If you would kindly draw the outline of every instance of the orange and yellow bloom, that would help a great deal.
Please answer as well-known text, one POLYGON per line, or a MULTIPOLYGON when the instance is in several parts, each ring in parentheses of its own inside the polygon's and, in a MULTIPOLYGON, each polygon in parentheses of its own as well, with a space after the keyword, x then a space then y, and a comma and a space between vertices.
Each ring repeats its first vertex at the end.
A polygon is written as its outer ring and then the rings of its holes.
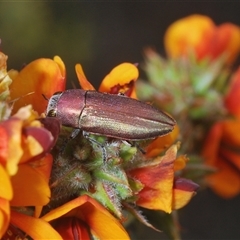
MULTIPOLYGON (((129 63, 122 63, 117 66, 107 75, 105 77, 101 83, 99 90, 101 92, 105 92, 115 94, 122 93, 132 98, 136 98, 136 93, 135 84, 134 84, 137 79, 139 75, 138 69, 137 69, 136 65, 129 63)), ((87 79, 80 64, 77 64, 75 67, 79 82, 80 86, 85 90, 95 90, 95 89, 90 83, 87 79)))
POLYGON ((240 139, 239 134, 237 134, 240 130, 240 119, 228 119, 230 120, 225 120, 215 123, 211 129, 208 135, 204 145, 202 154, 205 159, 206 164, 216 168, 216 172, 208 176, 207 180, 211 188, 219 195, 225 198, 230 198, 236 196, 240 191, 240 157, 239 153, 240 143, 240 139))
POLYGON ((177 145, 173 145, 173 146, 169 148, 164 156, 155 158, 153 162, 149 165, 134 169, 129 171, 128 175, 132 178, 140 181, 143 187, 137 194, 137 199, 136 204, 140 206, 145 208, 164 211, 170 214, 174 209, 178 209, 186 205, 195 194, 197 189, 198 189, 198 185, 186 179, 180 178, 175 178, 175 170, 179 170, 183 167, 176 167, 181 165, 184 166, 187 159, 183 156, 177 159, 177 145), (178 163, 182 162, 183 164, 178 163))
POLYGON ((226 59, 226 63, 230 64, 234 62, 240 51, 240 27, 231 23, 226 23, 216 26, 212 19, 206 16, 197 14, 194 14, 178 20, 170 25, 167 30, 164 37, 164 42, 166 51, 169 57, 173 58, 177 58, 183 56, 189 57, 193 52, 198 60, 201 60, 207 58, 211 60, 214 60, 223 55, 226 59))
MULTIPOLYGON (((210 17, 198 14, 194 14, 180 19, 174 22, 168 27, 164 37, 164 43, 168 59, 162 57, 149 47, 146 51, 146 63, 145 67, 150 83, 149 85, 142 83, 140 90, 144 92, 144 87, 148 89, 145 99, 149 101, 153 101, 164 109, 172 113, 176 119, 182 132, 182 137, 188 139, 182 144, 184 149, 192 153, 194 161, 203 164, 202 168, 204 183, 212 188, 214 192, 223 197, 230 198, 239 194, 239 165, 240 159, 239 150, 240 142, 237 135, 240 124, 240 109, 239 105, 240 93, 240 68, 231 77, 231 66, 239 56, 240 50, 240 27, 235 24, 226 22, 217 26, 210 17), (202 153, 203 158, 199 159, 195 156, 202 153), (232 181, 236 183, 231 185, 232 181), (189 139, 192 140, 190 144, 189 139)), ((154 151, 160 151, 153 145, 155 141, 160 148, 161 144, 154 140, 149 147, 149 154, 154 156, 154 151)), ((175 134, 173 132, 165 137, 169 139, 175 134)))
POLYGON ((225 105, 226 109, 231 116, 227 119, 215 123, 210 130, 207 136, 203 150, 203 155, 205 159, 206 164, 216 169, 216 172, 212 174, 207 177, 207 181, 211 188, 219 195, 225 198, 230 198, 235 196, 240 193, 240 156, 239 152, 240 144, 240 140, 238 132, 240 131, 240 108, 239 104, 240 94, 240 67, 231 78, 227 93, 224 100, 225 105))
POLYGON ((56 139, 57 136, 53 136, 50 131, 42 127, 41 123, 35 119, 35 118, 32 114, 30 106, 20 109, 17 113, 7 120, 0 122, 0 140, 1 144, 0 153, 1 181, 2 190, 0 198, 2 203, 1 206, 1 215, 3 216, 0 225, 2 230, 1 237, 8 227, 8 223, 14 221, 13 214, 9 210, 10 205, 16 207, 33 206, 38 207, 46 205, 50 199, 50 189, 48 184, 52 165, 52 156, 47 153, 53 145, 53 143, 56 139))
MULTIPOLYGON (((46 82, 46 77, 41 71, 35 72, 45 60, 40 60, 33 64, 29 64, 34 68, 28 66, 18 74, 15 72, 7 73, 6 68, 6 63, 7 57, 1 53, 1 71, 0 94, 3 99, 10 99, 9 94, 10 92, 16 110, 14 115, 9 116, 11 111, 8 111, 8 104, 1 105, 2 117, 0 124, 0 140, 1 144, 0 151, 1 184, 2 188, 0 199, 1 203, 0 237, 2 237, 10 224, 18 227, 34 238, 48 236, 46 233, 35 234, 37 230, 32 227, 38 223, 40 225, 47 225, 34 216, 39 215, 38 210, 49 202, 51 193, 50 192, 49 181, 53 160, 49 152, 54 145, 58 136, 60 128, 59 124, 57 120, 48 120, 44 122, 37 120, 38 114, 32 110, 32 106, 27 104, 31 103, 39 113, 43 112, 44 106, 41 95, 39 100, 36 94, 31 98, 32 102, 20 95, 32 92, 36 93, 42 87, 36 79, 41 79, 41 83, 46 82), (36 209, 32 212, 32 216, 28 216, 17 212, 17 207, 27 207, 32 205, 36 209), (18 76, 12 82, 11 76, 18 76), (10 212, 10 206, 16 208, 10 212), (30 85, 23 81, 31 81, 30 85)), ((56 91, 62 89, 65 80, 61 78, 61 82, 58 86, 59 79, 55 79, 56 91)), ((53 236, 59 236, 53 229, 53 236)), ((47 87, 44 93, 49 96, 47 87)), ((53 86, 50 90, 56 92, 53 86)), ((50 229, 50 224, 45 228, 50 229)))
POLYGON ((48 99, 56 92, 65 90, 66 80, 65 76, 66 72, 64 64, 61 59, 56 55, 53 60, 51 59, 44 58, 33 61, 27 65, 19 72, 12 70, 9 74, 13 81, 10 87, 10 94, 11 98, 14 102, 13 112, 16 112, 16 110, 23 106, 30 104, 33 106, 33 110, 37 111, 40 114, 44 112, 47 106, 47 102, 43 95, 48 99))
MULTIPOLYGON (((177 125, 172 132, 165 136, 159 137, 151 142, 146 148, 146 158, 151 158, 155 157, 154 164, 146 161, 145 166, 141 167, 137 167, 131 170, 127 173, 130 178, 139 181, 141 186, 143 187, 140 191, 136 193, 138 197, 137 205, 150 209, 161 210, 170 213, 172 210, 180 208, 187 204, 195 194, 198 187, 198 185, 185 179, 176 179, 173 173, 177 170, 181 170, 185 165, 187 159, 183 156, 177 159, 177 145, 172 146, 163 157, 157 157, 161 153, 172 145, 176 139, 179 133, 177 125)), ((128 63, 123 63, 114 68, 103 80, 100 86, 99 91, 114 93, 111 91, 116 88, 120 93, 123 88, 117 86, 123 86, 127 85, 138 78, 138 71, 135 65, 128 63)), ((94 89, 87 80, 80 65, 77 65, 76 68, 80 84, 85 90, 94 89)), ((130 96, 135 98, 135 94, 130 96)), ((133 87, 133 93, 136 91, 133 87)))
POLYGON ((99 239, 130 239, 126 231, 123 227, 121 223, 116 218, 111 215, 107 209, 92 198, 86 195, 83 195, 70 201, 44 215, 41 219, 51 223, 58 231, 64 239, 91 239, 90 233, 95 237, 99 239))
MULTIPOLYGON (((39 118, 40 114, 44 113, 47 103, 46 99, 50 98, 53 93, 65 90, 65 66, 59 57, 52 59, 39 59, 30 63, 19 72, 13 71, 6 73, 6 57, 2 56, 0 63, 5 72, 0 78, 0 96, 5 102, 4 108, 9 108, 8 104, 13 104, 13 111, 9 111, 1 118, 0 127, 0 172, 1 176, 0 193, 0 238, 7 239, 11 234, 15 237, 22 237, 22 232, 34 239, 50 238, 55 239, 92 239, 92 237, 100 239, 130 239, 129 235, 123 226, 123 208, 130 204, 152 209, 168 212, 183 207, 192 197, 196 193, 197 185, 185 179, 175 177, 176 171, 180 170, 185 166, 187 159, 183 156, 177 157, 178 144, 172 146, 178 135, 179 131, 178 127, 168 136, 156 139, 145 149, 146 154, 139 154, 137 147, 122 141, 93 136, 93 141, 87 141, 81 136, 63 146, 69 136, 69 128, 63 127, 60 135, 60 122, 54 118, 39 118), (103 154, 97 140, 104 141, 103 147, 107 154, 107 163, 103 159, 103 154), (61 153, 63 147, 67 150, 61 153)), ((114 68, 103 80, 98 90, 114 94, 124 94, 128 97, 136 98, 135 83, 139 74, 138 69, 135 64, 123 63, 114 68)), ((95 90, 84 74, 81 65, 77 64, 75 68, 81 87, 85 90, 95 90)))

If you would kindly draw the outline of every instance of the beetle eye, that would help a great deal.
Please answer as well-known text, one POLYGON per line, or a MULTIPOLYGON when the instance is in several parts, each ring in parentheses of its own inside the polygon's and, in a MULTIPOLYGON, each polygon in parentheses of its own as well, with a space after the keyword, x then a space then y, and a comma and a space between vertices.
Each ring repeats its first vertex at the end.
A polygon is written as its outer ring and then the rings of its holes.
POLYGON ((55 109, 51 109, 47 114, 48 117, 56 117, 56 110, 55 109))

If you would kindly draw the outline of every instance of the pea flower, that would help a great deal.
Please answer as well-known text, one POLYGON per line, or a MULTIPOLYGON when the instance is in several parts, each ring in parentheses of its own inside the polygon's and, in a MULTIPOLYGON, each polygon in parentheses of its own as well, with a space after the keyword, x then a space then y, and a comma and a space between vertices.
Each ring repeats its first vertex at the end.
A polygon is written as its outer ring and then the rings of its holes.
POLYGON ((219 121, 214 124, 210 130, 207 136, 206 141, 204 145, 203 151, 203 155, 205 159, 206 164, 211 166, 215 168, 216 172, 212 174, 207 177, 207 181, 210 187, 219 195, 225 198, 230 198, 235 196, 239 194, 240 190, 240 176, 239 172, 240 168, 240 156, 238 150, 240 146, 240 139, 238 134, 236 134, 240 129, 240 109, 239 105, 240 83, 240 69, 238 69, 233 75, 231 79, 228 91, 225 97, 225 104, 226 108, 232 117, 225 120, 219 121))
MULTIPOLYGON (((176 160, 177 146, 178 145, 174 145, 169 148, 164 156, 162 157, 155 158, 153 163, 149 166, 144 166, 130 170, 128 174, 132 178, 139 180, 143 185, 143 187, 137 195, 137 199, 136 204, 140 206, 145 208, 158 210, 162 210, 168 213, 172 213, 172 210, 180 208, 186 205, 195 194, 197 189, 198 189, 198 185, 186 179, 180 178, 175 178, 174 173, 174 163, 176 160)), ((179 158, 177 161, 186 161, 186 158, 179 158)))
MULTIPOLYGON (((152 101, 162 109, 171 113, 176 118, 180 132, 181 139, 185 139, 182 143, 182 149, 187 152, 190 160, 191 169, 186 170, 186 174, 211 187, 215 193, 225 198, 230 198, 239 194, 239 156, 238 152, 239 144, 239 140, 236 133, 239 127, 239 113, 240 73, 239 68, 233 75, 231 72, 231 66, 240 54, 240 29, 238 25, 226 22, 217 26, 210 17, 198 14, 194 14, 178 20, 174 22, 168 27, 164 37, 164 44, 167 54, 167 58, 164 58, 151 48, 145 48, 145 55, 146 59, 144 69, 148 77, 149 83, 142 82, 138 82, 137 90, 144 93, 141 99, 148 101, 152 101), (233 181, 237 184, 231 185, 233 181)), ((169 139, 174 136, 174 132, 164 137, 169 139)), ((150 147, 150 154, 154 155, 154 151, 151 152, 151 142, 150 147)))
POLYGON ((111 215, 107 209, 92 198, 86 195, 82 195, 51 211, 41 218, 46 221, 51 223, 58 231, 64 239, 91 239, 91 234, 95 237, 99 239, 130 239, 126 231, 121 224, 116 218, 111 215))
MULTIPOLYGON (((136 65, 129 63, 122 63, 117 66, 106 76, 105 77, 101 83, 99 90, 101 92, 106 92, 114 94, 122 93, 132 98, 136 98, 135 82, 137 79, 139 75, 138 69, 137 69, 136 65)), ((82 88, 86 90, 95 90, 93 86, 89 83, 86 77, 80 64, 77 64, 75 67, 77 74, 79 82, 82 88)))
POLYGON ((33 110, 37 111, 40 114, 45 112, 47 101, 44 99, 43 94, 46 98, 50 98, 55 92, 64 90, 66 82, 65 75, 65 66, 59 56, 55 56, 53 60, 41 58, 33 61, 24 67, 20 72, 14 71, 10 71, 10 75, 13 81, 10 87, 10 95, 12 100, 14 100, 13 111, 14 112, 21 107, 30 104, 33 106, 33 110))
MULTIPOLYGON (((60 130, 60 126, 58 121, 54 119, 38 120, 39 116, 32 108, 25 96, 19 95, 40 90, 42 86, 36 81, 36 77, 31 76, 31 71, 37 67, 34 63, 33 68, 29 67, 18 74, 14 71, 7 72, 7 57, 2 53, 0 53, 0 94, 1 98, 0 109, 0 133, 0 139, 1 145, 0 149, 1 189, 2 189, 0 197, 1 205, 0 238, 5 239, 11 236, 22 236, 20 229, 33 238, 47 238, 45 237, 59 238, 60 236, 49 224, 43 221, 38 218, 40 209, 50 201, 50 192, 49 181, 53 160, 52 156, 49 152, 55 144, 60 130), (16 112, 13 116, 11 105, 13 103, 16 112), (43 232, 39 231, 44 225, 48 232, 43 232), (24 79, 31 82, 31 84, 24 83, 24 79), (13 97, 12 102, 7 102, 11 100, 10 93, 13 97), (39 226, 38 232, 34 227, 39 226), (26 90, 23 94, 22 89, 26 90), (11 86, 14 82, 14 87, 11 86), (12 76, 14 81, 12 82, 12 76)), ((33 104, 35 109, 39 110, 40 113, 46 103, 43 104, 42 97, 37 101, 36 94, 32 99, 34 100, 33 104)), ((41 79, 41 83, 44 83, 45 79, 42 71, 37 71, 41 79)), ((44 93, 49 96, 47 88, 44 93)), ((43 61, 36 61, 41 65, 43 61)), ((65 81, 61 79, 62 83, 65 81)), ((55 91, 53 87, 51 90, 55 91)))
POLYGON ((240 156, 238 152, 240 145, 240 139, 238 134, 236 134, 240 129, 240 119, 228 119, 230 120, 225 120, 215 123, 208 134, 204 145, 202 153, 205 159, 206 164, 216 168, 216 172, 207 176, 207 180, 209 185, 217 194, 225 198, 230 198, 236 196, 240 191, 240 177, 239 173, 240 167, 240 156))
MULTIPOLYGON (((152 164, 148 160, 138 167, 137 163, 131 170, 127 171, 127 176, 140 182, 139 188, 136 194, 138 199, 137 205, 152 209, 160 209, 169 213, 174 209, 180 208, 187 204, 187 203, 196 192, 198 185, 185 179, 178 179, 174 177, 174 165, 177 166, 180 162, 185 163, 177 170, 181 170, 185 166, 186 158, 184 157, 176 158, 177 146, 173 147, 168 150, 165 156, 155 158, 152 164), (164 197, 163 191, 165 191, 167 196, 164 197)), ((105 89, 103 90, 111 93, 111 89, 116 89, 115 86, 131 82, 132 79, 137 79, 138 73, 136 66, 128 63, 124 63, 117 66, 105 77, 100 86, 99 90, 105 89), (125 73, 121 73, 122 70, 125 73)), ((179 130, 176 126, 172 133, 158 138, 151 142, 146 148, 146 158, 152 158, 157 156, 172 145, 178 136, 179 130)), ((80 65, 77 65, 76 68, 80 84, 84 88, 93 90, 94 88, 90 86, 80 65)))
MULTIPOLYGON (((149 227, 155 228, 142 217, 137 207, 159 210, 169 213, 184 206, 196 193, 197 185, 177 175, 186 166, 187 158, 183 155, 177 156, 179 145, 175 144, 179 131, 177 126, 169 136, 132 144, 127 141, 89 134, 85 136, 80 134, 73 138, 70 127, 62 126, 60 132, 60 122, 54 118, 39 118, 46 108, 48 98, 57 91, 64 91, 65 85, 65 67, 59 56, 52 59, 37 59, 26 66, 19 72, 14 71, 6 72, 6 55, 0 55, 0 64, 4 70, 0 76, 0 97, 4 103, 1 109, 0 140, 3 144, 0 148, 0 171, 2 177, 0 181, 4 184, 4 188, 0 195, 1 233, 2 240, 12 236, 22 238, 27 235, 34 239, 50 238, 55 239, 90 239, 94 238, 103 239, 131 239, 124 227, 125 217, 123 210, 130 212, 142 222, 149 227)), ((114 94, 123 94, 127 97, 137 98, 136 91, 136 83, 139 73, 136 64, 122 63, 114 68, 103 80, 98 90, 114 94)), ((76 64, 75 68, 80 84, 84 90, 96 90, 87 79, 80 64, 76 64)))
MULTIPOLYGON (((5 216, 0 223, 1 225, 1 237, 8 227, 9 222, 13 224, 15 223, 14 214, 10 212, 9 207, 16 207, 33 206, 37 207, 46 205, 49 201, 50 195, 50 189, 48 183, 52 165, 52 156, 47 152, 52 148, 57 136, 53 136, 51 132, 42 127, 41 123, 35 119, 30 106, 23 107, 14 115, 7 120, 0 122, 1 141, 0 156, 0 164, 2 173, 1 182, 2 190, 0 198, 3 203, 1 211, 1 214, 5 216)), ((31 235, 31 227, 26 232, 31 235)))
POLYGON ((165 48, 169 57, 173 58, 177 58, 183 56, 190 56, 191 53, 194 53, 197 59, 200 60, 207 58, 211 60, 214 60, 224 55, 226 63, 229 64, 233 63, 240 51, 240 30, 238 26, 231 23, 224 23, 218 26, 216 26, 212 19, 206 16, 198 14, 194 14, 178 20, 170 25, 167 30, 165 34, 164 39, 165 48))

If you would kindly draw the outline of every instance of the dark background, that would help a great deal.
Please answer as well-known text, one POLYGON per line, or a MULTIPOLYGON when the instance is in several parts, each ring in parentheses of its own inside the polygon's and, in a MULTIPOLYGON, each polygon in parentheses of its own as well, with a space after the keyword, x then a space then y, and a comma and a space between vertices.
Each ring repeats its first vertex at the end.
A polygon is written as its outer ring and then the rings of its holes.
MULTIPOLYGON (((88 78, 97 88, 103 77, 116 65, 123 62, 141 63, 143 59, 142 52, 145 46, 154 46, 160 53, 164 54, 163 37, 165 31, 172 22, 182 17, 195 13, 208 15, 218 24, 225 22, 230 22, 240 25, 240 1, 128 1, 124 2, 118 1, 67 1, 63 2, 57 1, 35 1, 29 2, 21 1, 0 1, 0 26, 1 50, 9 56, 8 68, 20 69, 25 64, 40 57, 51 58, 55 55, 59 55, 65 63, 67 69, 68 87, 71 87, 71 82, 76 80, 74 67, 76 63, 81 63, 88 78)), ((209 190, 205 190, 198 193, 187 207, 180 211, 180 220, 183 239, 240 239, 240 197, 229 200, 224 200, 216 196, 209 190)), ((134 229, 139 233, 138 239, 159 239, 162 234, 149 231, 144 227, 134 229)))
POLYGON ((147 46, 154 46, 159 52, 164 54, 163 43, 163 35, 168 26, 174 21, 189 14, 198 13, 204 14, 209 16, 218 24, 228 21, 236 24, 240 24, 240 1, 220 1, 127 1, 125 2, 117 1, 24 1, 5 2, 0 1, 0 37, 2 41, 1 48, 9 57, 8 63, 9 67, 19 69, 24 64, 41 57, 47 57, 51 58, 55 55, 59 55, 65 63, 67 68, 68 82, 76 80, 74 67, 76 63, 81 63, 89 80, 95 83, 97 88, 103 77, 115 66, 125 61, 139 63, 143 60, 142 53, 143 48, 147 46))

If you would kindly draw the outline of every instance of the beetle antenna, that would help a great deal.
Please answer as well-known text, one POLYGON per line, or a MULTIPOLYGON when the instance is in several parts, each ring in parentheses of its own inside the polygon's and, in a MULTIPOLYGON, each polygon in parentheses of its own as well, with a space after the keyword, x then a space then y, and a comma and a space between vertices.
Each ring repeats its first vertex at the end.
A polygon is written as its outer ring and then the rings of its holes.
POLYGON ((74 90, 75 89, 77 88, 75 82, 72 81, 71 84, 74 90))
POLYGON ((42 95, 45 100, 49 101, 49 100, 43 93, 42 95))
POLYGON ((29 93, 28 93, 19 97, 14 99, 9 102, 11 104, 12 103, 13 104, 20 99, 27 96, 32 94, 36 92, 31 92, 29 93))

